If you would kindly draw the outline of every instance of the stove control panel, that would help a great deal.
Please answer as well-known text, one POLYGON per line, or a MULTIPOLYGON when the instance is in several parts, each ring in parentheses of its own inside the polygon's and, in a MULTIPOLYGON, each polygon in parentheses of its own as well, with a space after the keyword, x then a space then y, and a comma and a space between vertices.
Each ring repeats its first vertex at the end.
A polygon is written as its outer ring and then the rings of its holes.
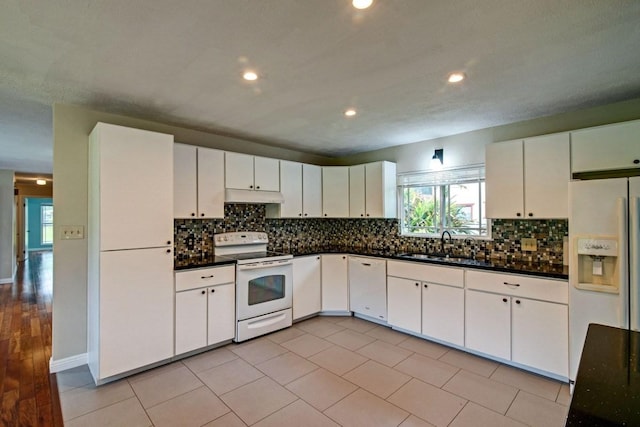
POLYGON ((216 247, 223 246, 240 246, 245 245, 268 244, 268 235, 263 232, 229 232, 227 233, 222 233, 214 235, 214 244, 216 247))

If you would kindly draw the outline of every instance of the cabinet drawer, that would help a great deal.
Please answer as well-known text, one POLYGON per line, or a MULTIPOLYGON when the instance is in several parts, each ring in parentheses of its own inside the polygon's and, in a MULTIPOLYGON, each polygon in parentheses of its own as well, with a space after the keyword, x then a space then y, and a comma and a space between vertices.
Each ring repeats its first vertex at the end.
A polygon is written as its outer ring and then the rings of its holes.
POLYGON ((566 304, 568 303, 568 286, 566 281, 545 279, 527 276, 496 273, 490 273, 472 270, 468 270, 466 274, 466 283, 467 289, 472 289, 502 294, 535 299, 566 304))
POLYGON ((176 272, 175 275, 175 291, 181 291, 234 282, 235 280, 235 266, 231 265, 230 266, 207 268, 186 271, 176 272))
POLYGON ((391 276, 446 285, 460 287, 464 287, 464 270, 460 268, 450 267, 444 267, 415 262, 388 261, 387 266, 387 274, 391 276))

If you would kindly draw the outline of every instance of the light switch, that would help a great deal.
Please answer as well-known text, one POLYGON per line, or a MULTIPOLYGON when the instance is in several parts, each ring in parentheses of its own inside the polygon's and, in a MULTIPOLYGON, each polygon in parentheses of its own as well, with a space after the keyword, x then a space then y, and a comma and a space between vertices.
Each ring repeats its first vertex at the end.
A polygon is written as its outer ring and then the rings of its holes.
POLYGON ((84 226, 80 225, 66 225, 64 226, 59 226, 59 235, 61 240, 84 239, 84 226))
POLYGON ((522 238, 521 241, 521 247, 523 251, 537 251, 537 240, 534 238, 522 238))

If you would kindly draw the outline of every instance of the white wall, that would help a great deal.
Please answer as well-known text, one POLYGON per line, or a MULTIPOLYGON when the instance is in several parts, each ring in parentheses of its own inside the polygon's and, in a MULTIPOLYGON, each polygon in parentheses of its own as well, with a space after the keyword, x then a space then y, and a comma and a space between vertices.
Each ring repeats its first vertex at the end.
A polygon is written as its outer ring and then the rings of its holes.
POLYGON ((444 167, 454 167, 484 163, 484 146, 491 143, 572 130, 637 119, 640 119, 640 99, 633 99, 628 101, 547 117, 474 131, 462 134, 393 147, 345 157, 338 159, 340 164, 350 165, 381 160, 387 160, 397 162, 397 173, 426 170, 430 169, 430 162, 436 148, 444 148, 444 167))
POLYGON ((4 170, 0 170, 0 284, 5 283, 11 283, 13 280, 15 265, 14 224, 14 171, 4 170))
POLYGON ((54 362, 86 353, 87 321, 87 240, 60 240, 58 230, 60 225, 82 225, 87 228, 88 135, 98 121, 136 128, 173 134, 178 142, 289 160, 320 164, 330 164, 334 159, 269 146, 244 140, 143 120, 89 110, 75 106, 56 104, 53 108, 54 156, 53 176, 54 210, 54 222, 53 329, 52 358, 54 362))

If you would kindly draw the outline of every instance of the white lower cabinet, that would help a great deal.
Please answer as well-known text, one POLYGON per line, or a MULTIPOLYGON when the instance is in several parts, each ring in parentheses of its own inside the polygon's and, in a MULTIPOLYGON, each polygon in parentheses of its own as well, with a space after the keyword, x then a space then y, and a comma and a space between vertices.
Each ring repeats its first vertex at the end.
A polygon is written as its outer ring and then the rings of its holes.
POLYGON ((175 350, 176 354, 180 354, 207 346, 207 293, 206 289, 196 289, 176 293, 175 302, 175 319, 176 325, 175 350))
POLYGON ((175 319, 175 354, 177 355, 233 339, 235 335, 235 295, 234 266, 226 266, 181 272, 176 272, 175 319))
POLYGON ((467 281, 465 319, 466 324, 465 337, 465 344, 467 348, 564 377, 568 377, 568 290, 566 281, 545 279, 535 277, 473 271, 467 271, 467 281))
POLYGON ((502 295, 468 290, 466 296, 466 340, 465 344, 467 348, 508 360, 511 358, 511 325, 510 298, 502 295))
POLYGON ((564 376, 568 375, 568 327, 562 327, 568 323, 568 305, 531 300, 512 298, 512 361, 564 376))
POLYGON ((462 346, 464 345, 464 289, 451 286, 447 286, 433 283, 423 283, 422 288, 422 334, 440 340, 462 346))
POLYGON ((293 321, 320 312, 322 308, 321 295, 321 258, 319 255, 295 257, 293 263, 293 321))
POLYGON ((350 310, 356 313, 362 314, 376 319, 386 321, 387 317, 387 297, 386 274, 386 259, 380 259, 349 256, 349 300, 350 310))
POLYGON ((393 326, 430 337, 442 341, 462 346, 464 342, 464 273, 462 269, 442 267, 416 263, 389 261, 388 266, 387 290, 388 294, 388 323, 393 326))
POLYGON ((387 277, 387 283, 388 313, 388 324, 395 326, 399 328, 417 333, 421 333, 421 316, 422 312, 421 301, 421 281, 395 277, 387 277))
POLYGON ((345 312, 349 311, 348 267, 347 255, 343 254, 322 254, 321 259, 321 308, 323 312, 345 312))

